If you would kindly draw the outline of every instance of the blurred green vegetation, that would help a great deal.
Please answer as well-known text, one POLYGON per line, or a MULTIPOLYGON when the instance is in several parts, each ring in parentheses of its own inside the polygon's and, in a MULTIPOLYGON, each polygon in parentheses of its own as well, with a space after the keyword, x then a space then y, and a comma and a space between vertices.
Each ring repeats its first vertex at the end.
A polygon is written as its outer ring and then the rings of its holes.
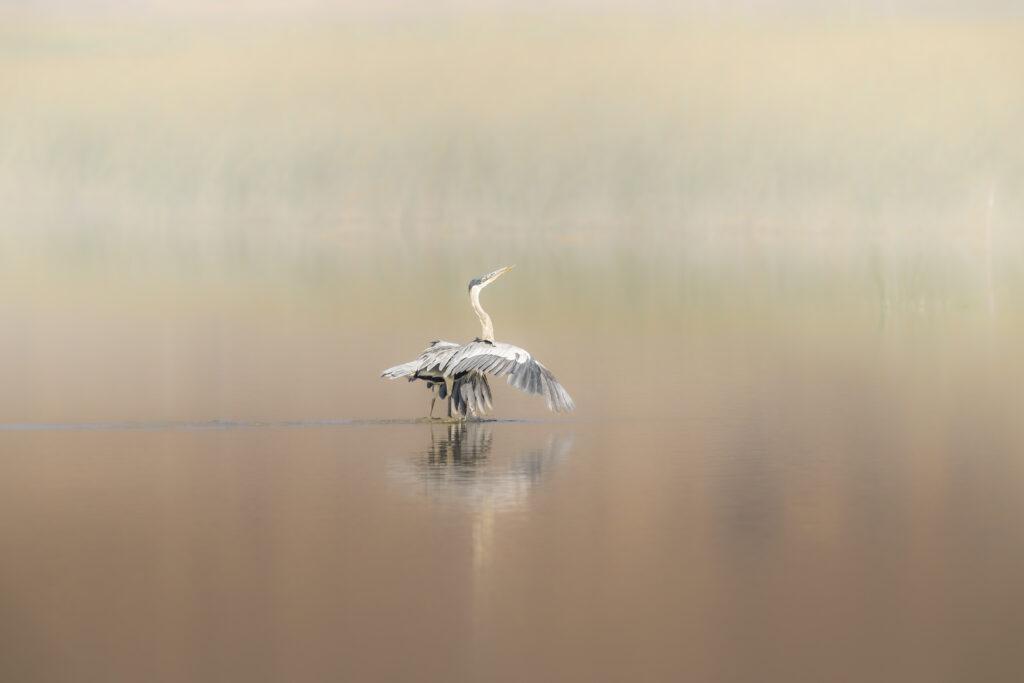
POLYGON ((465 319, 464 285, 472 276, 515 262, 516 275, 487 293, 507 321, 563 319, 584 326, 654 330, 665 325, 714 324, 737 326, 827 324, 871 329, 905 319, 1018 320, 1024 304, 1021 225, 1024 203, 1024 27, 1019 23, 777 21, 757 23, 522 15, 310 22, 94 23, 20 20, 0 30, 0 301, 29 306, 72 301, 114 306, 302 307, 346 320, 465 319))

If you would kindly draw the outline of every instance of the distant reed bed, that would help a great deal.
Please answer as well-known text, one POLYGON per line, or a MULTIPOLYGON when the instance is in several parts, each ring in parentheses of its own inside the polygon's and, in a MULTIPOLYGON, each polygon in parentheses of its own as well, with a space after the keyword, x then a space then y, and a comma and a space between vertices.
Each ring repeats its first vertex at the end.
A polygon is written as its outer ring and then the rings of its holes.
POLYGON ((1024 144, 1024 27, 1019 23, 776 21, 756 24, 685 19, 451 15, 441 19, 175 23, 15 21, 0 28, 0 296, 11 305, 35 305, 75 296, 116 306, 221 303, 342 310, 360 320, 379 315, 380 301, 401 301, 415 315, 456 314, 464 281, 496 266, 519 262, 521 279, 503 302, 513 316, 583 316, 597 324, 723 320, 751 324, 802 314, 869 325, 893 315, 1016 319, 1024 299, 1024 144))

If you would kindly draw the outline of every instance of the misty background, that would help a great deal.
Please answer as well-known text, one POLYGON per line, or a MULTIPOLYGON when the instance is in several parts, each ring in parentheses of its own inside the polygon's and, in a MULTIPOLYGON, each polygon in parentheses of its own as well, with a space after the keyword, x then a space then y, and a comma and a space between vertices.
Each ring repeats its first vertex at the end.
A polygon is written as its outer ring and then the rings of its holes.
POLYGON ((413 355, 432 338, 469 339, 478 332, 464 295, 467 280, 509 263, 520 267, 484 297, 501 339, 524 345, 553 367, 572 363, 571 344, 600 337, 610 345, 593 362, 607 364, 615 349, 677 344, 676 339, 842 349, 852 340, 904 339, 932 345, 962 338, 1012 339, 1022 320, 1021 222, 1024 188, 1024 28, 1010 3, 871 3, 822 11, 799 3, 439 3, 198 4, 113 2, 99 4, 6 2, 0 10, 0 299, 8 383, 26 391, 9 393, 4 408, 11 416, 265 416, 299 404, 319 414, 387 415, 394 394, 376 384, 376 369, 413 355), (89 399, 99 382, 110 405, 89 399))

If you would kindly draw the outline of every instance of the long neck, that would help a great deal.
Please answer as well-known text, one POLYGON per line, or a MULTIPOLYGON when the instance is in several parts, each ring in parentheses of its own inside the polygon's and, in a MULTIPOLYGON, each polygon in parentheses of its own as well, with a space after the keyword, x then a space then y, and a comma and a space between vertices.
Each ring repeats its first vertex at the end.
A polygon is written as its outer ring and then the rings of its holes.
POLYGON ((482 330, 481 339, 494 342, 494 336, 493 325, 490 317, 482 307, 479 301, 479 297, 482 287, 474 287, 470 292, 471 304, 482 325, 482 330))

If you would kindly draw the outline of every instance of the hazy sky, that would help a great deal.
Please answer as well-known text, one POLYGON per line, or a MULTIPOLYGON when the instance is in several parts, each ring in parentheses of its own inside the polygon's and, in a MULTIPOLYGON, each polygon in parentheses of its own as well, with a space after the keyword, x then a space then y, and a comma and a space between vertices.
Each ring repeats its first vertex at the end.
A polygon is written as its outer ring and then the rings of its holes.
POLYGON ((869 17, 873 16, 1020 17, 1024 14, 1024 3, 1014 0, 849 0, 824 4, 807 0, 0 0, 0 11, 6 10, 83 15, 138 14, 292 14, 350 12, 416 12, 519 9, 532 8, 553 11, 611 12, 645 10, 720 15, 789 15, 869 17))

